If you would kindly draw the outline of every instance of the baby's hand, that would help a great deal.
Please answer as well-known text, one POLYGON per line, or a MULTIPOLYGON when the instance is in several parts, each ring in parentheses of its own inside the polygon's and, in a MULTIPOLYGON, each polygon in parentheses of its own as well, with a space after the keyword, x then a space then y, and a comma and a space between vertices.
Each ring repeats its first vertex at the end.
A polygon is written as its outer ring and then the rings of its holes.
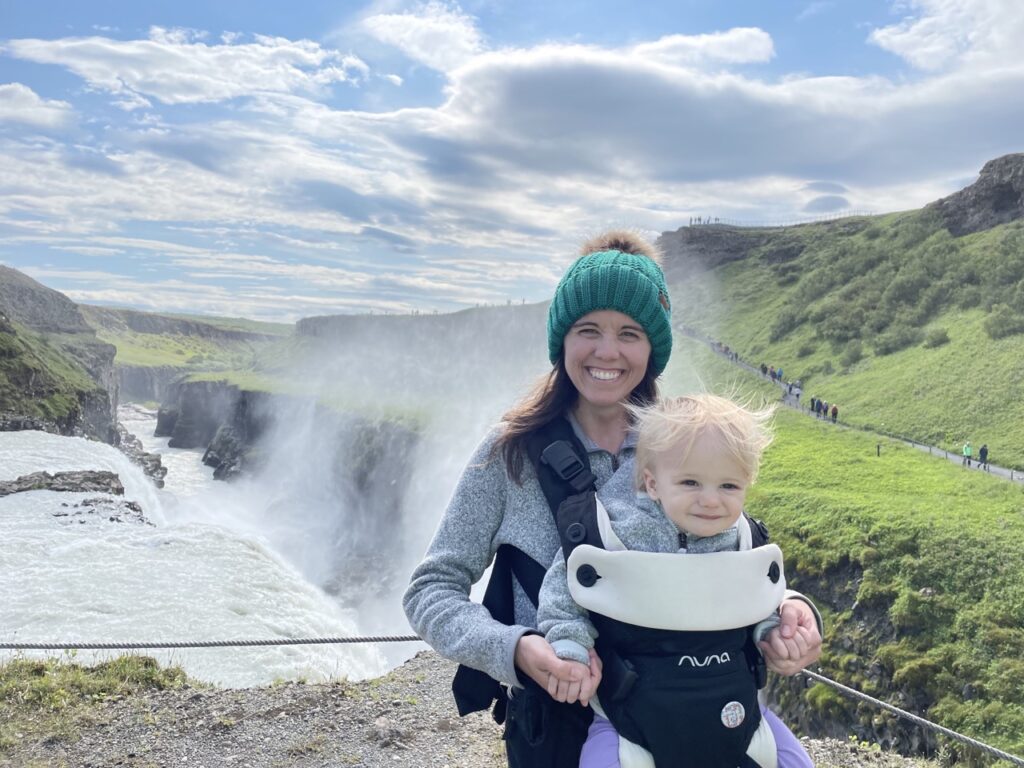
POLYGON ((547 691, 556 701, 570 703, 578 701, 583 705, 587 705, 596 688, 599 677, 592 674, 591 666, 565 659, 557 668, 549 673, 547 691))
POLYGON ((802 626, 797 626, 794 631, 792 636, 788 638, 783 637, 779 627, 773 628, 758 645, 766 661, 768 668, 777 673, 785 675, 793 675, 807 664, 805 657, 816 641, 821 644, 816 632, 802 626))

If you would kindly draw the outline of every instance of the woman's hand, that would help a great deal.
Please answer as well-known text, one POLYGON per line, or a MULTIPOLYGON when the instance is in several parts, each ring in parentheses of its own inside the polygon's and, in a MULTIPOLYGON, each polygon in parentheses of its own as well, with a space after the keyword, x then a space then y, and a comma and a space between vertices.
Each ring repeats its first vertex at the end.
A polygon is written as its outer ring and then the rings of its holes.
POLYGON ((795 674, 820 658, 822 641, 813 611, 803 600, 794 598, 784 601, 780 607, 781 624, 770 632, 766 640, 758 644, 765 659, 767 668, 779 674, 789 676, 795 674))
POLYGON ((590 653, 591 662, 589 666, 572 661, 558 658, 545 638, 539 635, 522 635, 517 644, 515 654, 515 666, 536 682, 542 689, 546 690, 558 701, 573 702, 578 700, 586 706, 596 690, 601 678, 601 663, 592 649, 590 653))

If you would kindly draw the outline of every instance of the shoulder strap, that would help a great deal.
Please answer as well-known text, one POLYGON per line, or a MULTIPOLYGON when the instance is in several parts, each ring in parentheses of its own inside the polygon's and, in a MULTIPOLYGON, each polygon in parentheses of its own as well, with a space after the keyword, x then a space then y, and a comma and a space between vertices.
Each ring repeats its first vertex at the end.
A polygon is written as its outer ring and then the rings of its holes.
POLYGON ((590 469, 587 453, 568 420, 560 416, 531 435, 526 442, 527 457, 535 468, 538 480, 553 515, 557 514, 558 509, 566 498, 593 489, 597 481, 590 469))
MULTIPOLYGON (((527 456, 535 468, 542 490, 556 520, 558 510, 564 500, 593 488, 596 480, 590 470, 586 452, 568 421, 560 416, 530 436, 526 443, 527 456)), ((506 544, 498 548, 482 603, 496 620, 509 626, 514 623, 513 575, 535 606, 548 563, 543 566, 514 546, 506 544)), ((491 707, 496 700, 493 712, 494 719, 500 724, 504 721, 506 698, 501 686, 484 672, 460 665, 453 680, 452 688, 460 716, 491 707)))
POLYGON ((556 514, 556 523, 563 554, 567 562, 572 552, 577 546, 584 544, 604 548, 601 538, 597 516, 597 504, 595 492, 590 491, 568 497, 561 505, 556 514))
POLYGON ((744 510, 743 515, 749 524, 752 539, 750 547, 755 548, 763 546, 770 542, 770 538, 768 530, 766 526, 761 520, 750 517, 744 510))

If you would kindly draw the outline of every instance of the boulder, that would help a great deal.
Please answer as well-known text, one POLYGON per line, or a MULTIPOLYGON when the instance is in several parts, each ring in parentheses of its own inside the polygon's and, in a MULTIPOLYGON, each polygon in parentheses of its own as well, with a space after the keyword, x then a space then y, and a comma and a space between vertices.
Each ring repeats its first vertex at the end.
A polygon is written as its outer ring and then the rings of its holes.
POLYGON ((937 212, 952 235, 960 236, 989 229, 1024 217, 1024 153, 1016 153, 994 159, 984 165, 975 183, 949 196, 929 204, 925 209, 937 212))

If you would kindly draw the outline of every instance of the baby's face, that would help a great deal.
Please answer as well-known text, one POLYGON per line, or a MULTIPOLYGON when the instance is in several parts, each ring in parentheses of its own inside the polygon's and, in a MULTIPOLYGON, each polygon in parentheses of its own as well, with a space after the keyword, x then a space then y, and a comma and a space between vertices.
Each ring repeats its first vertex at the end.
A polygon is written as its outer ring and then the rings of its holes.
POLYGON ((749 480, 746 470, 727 452, 720 436, 713 433, 703 433, 696 440, 684 459, 684 445, 677 446, 657 456, 652 467, 644 470, 645 488, 649 496, 659 502, 667 517, 685 534, 706 537, 722 532, 734 525, 742 513, 749 480))

